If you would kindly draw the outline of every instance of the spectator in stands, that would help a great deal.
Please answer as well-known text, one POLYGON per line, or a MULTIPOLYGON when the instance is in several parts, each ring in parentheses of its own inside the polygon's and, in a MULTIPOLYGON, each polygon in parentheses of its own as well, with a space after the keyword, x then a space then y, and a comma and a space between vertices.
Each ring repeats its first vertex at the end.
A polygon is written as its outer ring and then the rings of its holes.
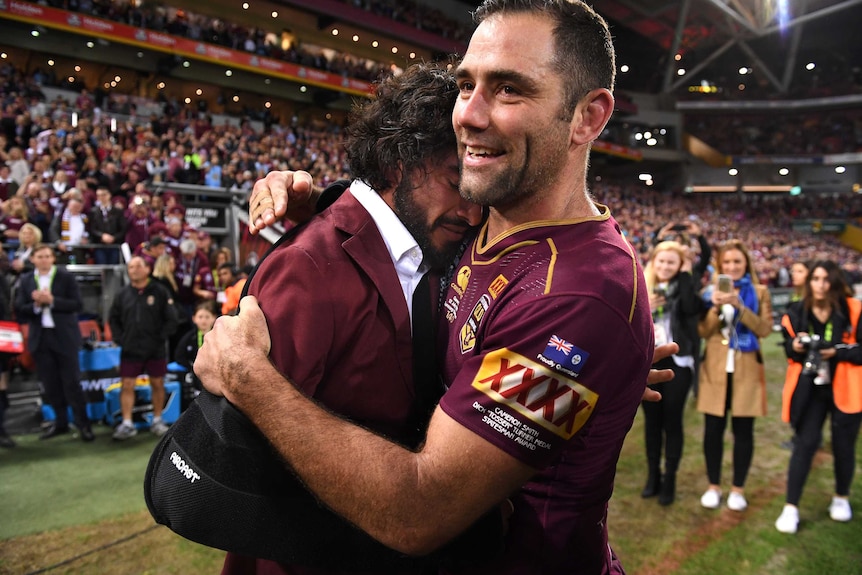
POLYGON ((73 188, 69 193, 70 195, 66 206, 59 215, 54 218, 51 229, 50 239, 56 242, 57 249, 63 256, 66 263, 86 263, 86 251, 82 246, 90 243, 88 230, 89 224, 89 219, 83 211, 83 199, 79 191, 73 188))
POLYGON ((173 360, 173 353, 180 338, 188 331, 190 324, 190 317, 179 302, 179 296, 178 285, 175 277, 176 263, 176 259, 168 254, 158 257, 153 267, 152 278, 161 283, 169 292, 174 300, 178 319, 178 328, 169 341, 169 351, 173 360))
POLYGON ((164 221, 165 214, 164 195, 154 194, 150 200, 149 204, 150 206, 150 211, 153 217, 159 220, 164 221))
POLYGON ((7 164, 10 169, 10 178, 20 186, 24 184, 27 177, 31 172, 30 167, 23 155, 22 149, 18 146, 14 146, 9 150, 7 164))
POLYGON ((14 249, 19 243, 19 235, 21 227, 29 221, 29 214, 26 201, 23 197, 17 195, 12 197, 3 204, 2 211, 2 216, 0 216, 0 232, 2 230, 3 242, 6 246, 14 249))
POLYGON ((191 317, 196 303, 201 300, 214 300, 216 296, 211 272, 208 261, 204 257, 197 249, 196 243, 190 239, 184 239, 180 244, 180 256, 177 260, 175 276, 178 287, 178 299, 187 316, 191 317))
POLYGON ((823 424, 828 414, 831 421, 831 437, 834 460, 835 494, 829 507, 830 516, 834 521, 847 522, 853 517, 848 497, 855 470, 855 449, 862 420, 862 380, 859 375, 862 364, 862 348, 858 345, 862 334, 862 303, 855 299, 836 262, 824 260, 812 264, 802 299, 791 304, 782 320, 785 350, 789 361, 783 393, 782 419, 792 425, 796 433, 788 471, 786 503, 774 526, 783 533, 796 533, 799 522, 798 504, 815 454, 821 444, 823 424))
POLYGON ((128 222, 122 210, 114 207, 110 190, 105 186, 99 186, 96 191, 96 204, 92 210, 89 218, 90 230, 89 235, 93 242, 111 247, 96 248, 93 253, 95 263, 99 265, 116 265, 120 263, 120 254, 119 247, 124 242, 128 222))
POLYGON ((159 235, 154 235, 150 240, 139 245, 133 255, 142 257, 150 268, 153 269, 158 259, 163 255, 168 258, 173 259, 167 252, 167 245, 164 239, 159 235))
POLYGON ((242 292, 246 282, 247 278, 238 271, 231 262, 227 262, 220 265, 217 272, 220 286, 223 286, 223 290, 218 292, 217 300, 221 305, 221 315, 232 315, 237 311, 242 292))
POLYGON ((50 225, 53 219, 53 210, 48 201, 47 192, 36 179, 35 175, 31 174, 25 184, 19 191, 19 195, 23 189, 23 195, 28 208, 29 220, 40 228, 45 239, 49 236, 50 225))
POLYGON ((166 181, 166 176, 168 169, 168 163, 161 150, 157 148, 153 148, 146 163, 146 169, 150 182, 157 183, 166 181))
POLYGON ((719 247, 716 254, 716 267, 720 274, 730 276, 729 285, 720 285, 717 281, 706 289, 704 297, 710 308, 698 326, 699 335, 707 340, 704 357, 700 370, 697 410, 705 414, 704 447, 709 487, 700 500, 704 508, 718 508, 721 500, 721 473, 726 423, 730 411, 734 439, 732 488, 727 500, 728 509, 742 512, 748 505, 743 493, 754 450, 754 417, 766 415, 765 377, 759 341, 771 333, 773 319, 770 293, 767 288, 759 284, 749 252, 739 240, 729 240, 719 247))
POLYGON ((95 439, 86 410, 86 400, 80 384, 78 351, 81 347, 81 336, 77 316, 83 305, 76 280, 70 273, 55 264, 56 260, 52 246, 45 244, 39 244, 33 248, 31 259, 35 269, 23 275, 16 293, 15 302, 16 319, 29 324, 28 348, 35 361, 37 372, 55 416, 55 422, 41 435, 39 439, 49 439, 69 432, 67 408, 71 406, 75 423, 83 440, 89 442, 95 439))
POLYGON ((172 255, 176 257, 180 252, 180 243, 186 238, 184 231, 183 211, 181 207, 175 205, 166 216, 164 222, 167 229, 167 233, 165 237, 166 242, 172 255))
POLYGON ((4 163, 0 163, 0 202, 4 202, 14 195, 19 188, 19 184, 12 179, 10 167, 4 163))
MULTIPOLYGON (((228 262, 233 263, 233 254, 230 248, 225 246, 217 249, 210 261, 210 269, 219 270, 221 265, 228 262)), ((216 289, 224 289, 222 285, 218 281, 218 277, 216 274, 216 289)))
POLYGON ((679 353, 654 365, 659 369, 671 369, 674 373, 674 381, 655 384, 651 387, 662 394, 662 402, 642 401, 645 420, 645 441, 648 469, 648 477, 642 496, 646 498, 658 495, 660 505, 670 505, 675 499, 676 474, 683 451, 683 414, 686 400, 694 378, 697 357, 700 352, 700 339, 697 332, 697 326, 703 307, 698 284, 692 276, 694 256, 690 248, 675 241, 663 241, 657 245, 651 258, 644 270, 654 325, 655 345, 661 345, 675 341, 679 346, 679 353), (661 474, 662 447, 665 451, 664 462, 664 475, 661 474))
POLYGON ((161 417, 165 402, 164 377, 166 373, 167 344, 177 327, 175 302, 169 292, 158 282, 150 279, 150 268, 142 257, 132 257, 127 266, 130 284, 124 287, 116 294, 110 310, 110 325, 114 341, 121 347, 120 375, 122 379, 121 404, 122 421, 115 430, 113 436, 114 440, 126 440, 136 435, 137 431, 132 421, 132 412, 135 401, 135 384, 138 375, 144 373, 149 375, 152 394, 153 416, 150 427, 151 432, 158 436, 164 435, 168 428, 161 417))
POLYGON ((203 166, 204 176, 204 185, 213 188, 222 188, 222 168, 219 154, 215 153, 210 158, 203 166))
POLYGON ((19 232, 19 243, 15 251, 9 254, 11 272, 19 276, 27 272, 32 271, 33 267, 30 257, 35 246, 42 242, 42 234, 40 229, 30 222, 23 224, 19 232))
POLYGON ((61 197, 70 189, 68 174, 64 171, 56 171, 53 176, 50 186, 52 196, 61 197))
POLYGON ((151 227, 158 221, 150 214, 149 207, 141 195, 135 195, 131 201, 129 208, 128 225, 126 235, 126 241, 134 251, 141 244, 151 239, 151 227))
MULTIPOLYGON (((190 227, 189 235, 195 239, 198 249, 204 256, 208 262, 212 263, 215 259, 216 254, 218 247, 214 245, 212 236, 208 232, 201 230, 195 230, 190 227)), ((217 270, 217 266, 210 265, 210 269, 217 270)))

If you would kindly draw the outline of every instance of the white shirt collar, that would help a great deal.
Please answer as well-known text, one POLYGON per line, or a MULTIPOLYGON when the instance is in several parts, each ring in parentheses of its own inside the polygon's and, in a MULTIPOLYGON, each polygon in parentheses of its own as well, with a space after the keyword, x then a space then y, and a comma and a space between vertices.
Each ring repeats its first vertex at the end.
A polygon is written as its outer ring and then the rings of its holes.
POLYGON ((413 317, 412 302, 414 293, 418 284, 422 277, 428 270, 428 266, 422 264, 423 254, 421 249, 416 241, 387 203, 381 198, 379 194, 366 184, 358 180, 354 180, 350 187, 350 192, 369 214, 377 227, 389 253, 399 279, 410 317, 413 317))
POLYGON ((423 257, 422 251, 417 242, 387 203, 381 198, 379 194, 366 184, 358 180, 351 182, 350 191, 357 200, 366 210, 372 218, 382 237, 393 262, 400 275, 402 270, 411 275, 417 274, 422 275, 425 271, 424 267, 420 270, 423 257))

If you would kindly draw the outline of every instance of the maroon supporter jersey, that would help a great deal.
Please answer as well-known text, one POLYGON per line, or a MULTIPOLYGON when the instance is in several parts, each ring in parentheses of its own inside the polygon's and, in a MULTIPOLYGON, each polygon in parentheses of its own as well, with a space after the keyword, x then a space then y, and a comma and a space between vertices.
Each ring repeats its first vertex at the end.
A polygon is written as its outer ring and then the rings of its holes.
POLYGON ((644 279, 635 254, 605 207, 599 205, 602 215, 575 221, 538 222, 518 227, 483 245, 484 229, 463 257, 450 286, 441 320, 448 331, 444 375, 450 387, 440 404, 450 417, 538 472, 512 499, 515 507, 508 532, 506 556, 489 564, 483 573, 613 573, 607 538, 606 515, 619 454, 642 396, 653 353, 652 323, 644 279))

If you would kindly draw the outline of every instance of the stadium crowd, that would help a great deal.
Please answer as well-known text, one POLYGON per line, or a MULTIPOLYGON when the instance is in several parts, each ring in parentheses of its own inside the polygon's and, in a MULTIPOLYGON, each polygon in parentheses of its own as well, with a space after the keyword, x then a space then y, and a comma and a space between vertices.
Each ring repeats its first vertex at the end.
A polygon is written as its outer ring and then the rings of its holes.
MULTIPOLYGON (((105 19, 253 53, 361 80, 374 81, 384 72, 396 70, 399 66, 393 62, 376 61, 321 47, 294 37, 286 27, 279 30, 247 27, 213 16, 146 1, 142 2, 97 0, 47 0, 47 4, 57 8, 94 15, 105 19), (290 38, 289 46, 282 43, 283 32, 290 38)), ((820 66, 814 71, 796 74, 787 93, 780 93, 765 81, 748 82, 745 90, 723 89, 718 94, 706 95, 680 90, 679 97, 686 99, 718 99, 722 100, 761 99, 779 100, 819 97, 858 93, 862 87, 862 71, 845 61, 836 60, 820 66)), ((474 27, 468 22, 455 20, 433 6, 413 0, 403 2, 392 0, 338 0, 343 3, 420 30, 466 43, 474 27)), ((715 80, 715 86, 737 86, 734 68, 715 80)))
MULTIPOLYGON (((6 248, 14 253, 18 231, 27 221, 37 225, 45 240, 63 242, 64 215, 69 203, 89 222, 98 203, 95 191, 101 187, 110 193, 112 205, 124 209, 130 225, 116 243, 129 240, 133 251, 160 234, 178 258, 182 235, 194 238, 195 230, 167 231, 169 222, 184 212, 175 194, 152 194, 153 185, 173 182, 249 191, 255 180, 276 169, 307 170, 323 185, 350 174, 341 145, 343 125, 295 119, 287 125, 275 124, 268 130, 255 130, 251 123, 213 125, 211 118, 187 106, 170 115, 154 116, 137 124, 127 123, 114 133, 91 92, 83 88, 76 97, 45 101, 36 78, 6 64, 0 71, 0 100, 3 112, 0 121, 0 196, 6 248), (148 207, 146 230, 132 221, 143 221, 143 210, 148 207), (78 113, 78 125, 71 126, 72 112, 78 113)), ((637 186, 603 182, 592 185, 597 200, 607 203, 646 263, 659 231, 667 222, 696 218, 711 245, 736 237, 750 246, 761 281, 770 286, 786 285, 791 262, 829 257, 842 263, 855 282, 859 279, 859 253, 840 244, 833 236, 792 231, 794 217, 858 220, 862 215, 855 197, 837 196, 824 203, 819 196, 710 194, 681 194, 637 186)), ((91 244, 102 243, 87 228, 82 236, 91 244)), ((857 137, 853 130, 844 130, 847 136, 857 137)))
POLYGON ((686 130, 725 154, 738 155, 816 155, 846 153, 862 151, 862 109, 849 109, 824 112, 753 114, 735 114, 728 118, 726 114, 702 115, 688 114, 685 118, 686 130))

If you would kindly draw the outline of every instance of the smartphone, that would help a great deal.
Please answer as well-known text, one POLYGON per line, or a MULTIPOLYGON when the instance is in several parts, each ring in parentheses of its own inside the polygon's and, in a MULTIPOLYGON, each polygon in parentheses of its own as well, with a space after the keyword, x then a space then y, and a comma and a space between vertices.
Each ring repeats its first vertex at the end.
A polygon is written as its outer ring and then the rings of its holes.
POLYGON ((718 274, 718 291, 725 293, 732 293, 733 289, 733 282, 730 276, 725 274, 718 274))

